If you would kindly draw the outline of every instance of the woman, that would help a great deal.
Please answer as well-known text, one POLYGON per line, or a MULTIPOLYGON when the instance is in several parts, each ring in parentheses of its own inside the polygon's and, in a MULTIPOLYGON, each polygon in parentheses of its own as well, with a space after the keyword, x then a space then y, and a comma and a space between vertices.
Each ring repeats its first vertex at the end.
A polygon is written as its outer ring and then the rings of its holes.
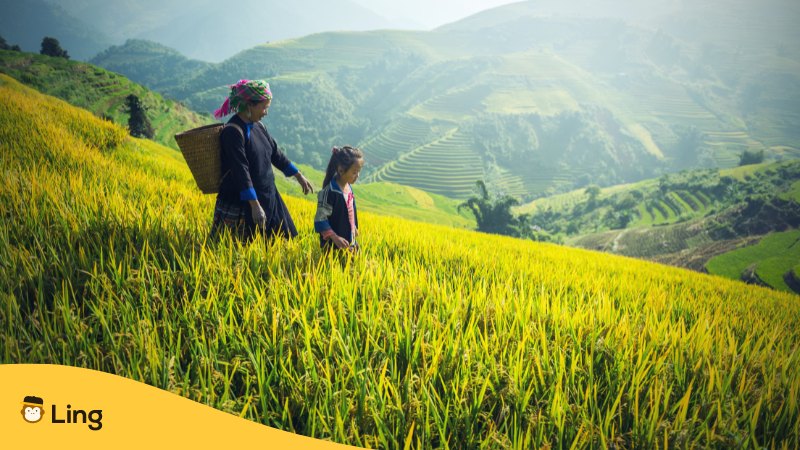
POLYGON ((297 235, 296 227, 275 185, 273 165, 288 177, 293 176, 301 186, 304 194, 313 193, 313 186, 279 149, 275 141, 260 121, 268 112, 272 97, 268 83, 262 80, 242 80, 231 86, 230 96, 214 114, 218 119, 235 112, 221 132, 221 182, 216 202, 211 234, 215 236, 223 230, 228 229, 245 241, 252 239, 257 230, 269 237, 274 234, 289 238, 297 235))

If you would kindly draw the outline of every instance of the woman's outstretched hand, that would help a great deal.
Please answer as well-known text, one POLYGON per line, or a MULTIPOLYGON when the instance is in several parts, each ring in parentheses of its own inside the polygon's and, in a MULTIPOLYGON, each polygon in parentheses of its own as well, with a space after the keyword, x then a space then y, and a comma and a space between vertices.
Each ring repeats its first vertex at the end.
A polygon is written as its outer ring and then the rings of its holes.
POLYGON ((333 241, 336 247, 340 249, 346 249, 350 247, 350 243, 346 239, 342 237, 337 235, 333 235, 331 238, 333 241))
POLYGON ((295 176, 296 179, 302 188, 304 194, 312 193, 314 192, 314 188, 310 181, 303 176, 299 171, 295 176))

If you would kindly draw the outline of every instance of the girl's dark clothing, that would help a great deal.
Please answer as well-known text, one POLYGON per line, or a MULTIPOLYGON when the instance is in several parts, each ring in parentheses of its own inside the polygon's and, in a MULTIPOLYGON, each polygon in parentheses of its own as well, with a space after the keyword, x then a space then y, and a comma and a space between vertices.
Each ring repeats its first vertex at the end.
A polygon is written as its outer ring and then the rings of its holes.
POLYGON ((246 123, 237 114, 228 121, 241 127, 242 132, 231 126, 225 127, 220 135, 221 143, 221 181, 215 209, 212 235, 216 235, 223 228, 231 229, 239 237, 249 240, 255 232, 255 224, 253 220, 249 200, 257 200, 266 213, 267 221, 266 230, 268 235, 277 234, 288 238, 296 236, 297 231, 290 214, 276 187, 273 165, 284 173, 287 177, 295 175, 299 171, 279 149, 276 142, 260 122, 246 123))
MULTIPOLYGON (((336 182, 335 178, 318 193, 318 202, 314 225, 317 232, 321 233, 331 228, 337 235, 346 239, 353 246, 358 247, 354 231, 351 226, 344 194, 341 188, 336 182)), ((320 240, 320 244, 324 249, 327 245, 335 249, 335 245, 331 239, 326 240, 321 235, 320 240)), ((353 210, 356 229, 358 228, 358 221, 355 197, 353 197, 353 210)))

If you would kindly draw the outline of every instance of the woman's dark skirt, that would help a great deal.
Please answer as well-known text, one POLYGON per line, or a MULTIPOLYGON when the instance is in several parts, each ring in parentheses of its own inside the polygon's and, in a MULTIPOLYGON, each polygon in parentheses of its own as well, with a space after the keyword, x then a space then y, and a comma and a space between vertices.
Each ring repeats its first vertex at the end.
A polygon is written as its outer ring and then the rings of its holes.
MULTIPOLYGON (((253 220, 250 204, 245 201, 234 201, 224 200, 218 195, 216 201, 210 237, 214 239, 224 233, 229 232, 234 236, 248 243, 259 231, 253 220)), ((258 195, 258 200, 265 212, 267 217, 266 227, 263 231, 265 239, 276 235, 287 239, 297 236, 298 233, 288 210, 277 190, 271 196, 258 195)))

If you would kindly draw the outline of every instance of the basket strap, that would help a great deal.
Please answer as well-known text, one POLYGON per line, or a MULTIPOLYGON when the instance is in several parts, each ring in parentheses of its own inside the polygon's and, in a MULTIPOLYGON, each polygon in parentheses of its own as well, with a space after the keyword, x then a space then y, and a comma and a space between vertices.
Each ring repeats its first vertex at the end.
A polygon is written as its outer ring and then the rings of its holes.
POLYGON ((229 126, 234 128, 239 132, 242 137, 246 139, 246 138, 242 129, 238 124, 232 123, 226 123, 223 128, 224 131, 224 128, 229 126))

